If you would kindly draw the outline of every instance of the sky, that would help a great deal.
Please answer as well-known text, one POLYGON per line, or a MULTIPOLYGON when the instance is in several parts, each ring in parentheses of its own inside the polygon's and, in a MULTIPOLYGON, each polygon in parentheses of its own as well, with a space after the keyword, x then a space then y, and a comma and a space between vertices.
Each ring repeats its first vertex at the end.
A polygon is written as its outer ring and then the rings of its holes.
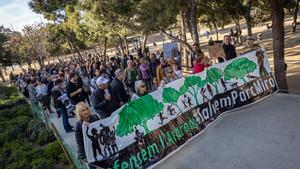
POLYGON ((0 0, 0 25, 2 25, 6 28, 11 28, 11 24, 15 31, 19 31, 21 32, 23 27, 26 25, 31 25, 37 22, 45 21, 45 20, 42 15, 37 14, 32 11, 31 10, 28 5, 28 0, 0 0))

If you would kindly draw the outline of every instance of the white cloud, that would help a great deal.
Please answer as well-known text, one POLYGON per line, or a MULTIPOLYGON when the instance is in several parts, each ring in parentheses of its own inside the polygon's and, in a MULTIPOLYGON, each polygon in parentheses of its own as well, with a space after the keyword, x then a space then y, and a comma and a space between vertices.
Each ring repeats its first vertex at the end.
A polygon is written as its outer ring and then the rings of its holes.
POLYGON ((0 0, 0 25, 4 25, 5 27, 9 27, 13 26, 14 30, 21 31, 24 26, 33 24, 36 22, 46 21, 45 20, 42 15, 37 14, 31 11, 28 5, 28 0, 0 0))

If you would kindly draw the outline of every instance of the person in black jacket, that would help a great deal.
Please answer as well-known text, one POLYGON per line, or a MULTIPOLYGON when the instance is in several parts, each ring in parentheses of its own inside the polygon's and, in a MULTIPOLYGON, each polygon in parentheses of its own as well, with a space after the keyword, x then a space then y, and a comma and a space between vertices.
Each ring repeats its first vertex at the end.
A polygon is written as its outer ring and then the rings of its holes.
POLYGON ((223 49, 224 49, 225 57, 223 58, 218 58, 218 62, 220 63, 237 57, 235 46, 231 44, 231 36, 229 35, 225 35, 224 37, 224 41, 222 45, 223 49))
POLYGON ((124 74, 122 70, 121 69, 117 69, 114 73, 115 74, 115 78, 112 80, 111 85, 112 88, 121 100, 121 104, 123 104, 129 101, 130 96, 125 89, 124 83, 123 82, 124 78, 124 74))
POLYGON ((85 100, 85 97, 82 85, 83 84, 79 77, 76 73, 72 73, 68 76, 70 77, 70 81, 68 85, 67 86, 67 94, 71 101, 73 105, 77 105, 76 104, 85 100))
POLYGON ((96 83, 98 87, 93 93, 91 97, 92 101, 93 108, 94 108, 96 112, 100 115, 101 119, 103 119, 109 117, 113 112, 119 108, 122 104, 121 98, 116 93, 108 84, 109 80, 104 77, 99 77, 96 82, 96 83))
POLYGON ((63 92, 62 87, 62 82, 64 82, 60 79, 57 79, 55 82, 55 86, 52 90, 52 95, 54 103, 54 106, 57 111, 58 112, 62 115, 63 125, 64 128, 67 133, 70 132, 74 131, 71 126, 68 119, 68 115, 67 110, 65 105, 62 101, 64 96, 67 97, 65 93, 63 92))
POLYGON ((83 102, 81 102, 76 105, 76 115, 78 120, 76 124, 75 137, 78 149, 78 154, 80 159, 82 160, 86 160, 86 156, 84 148, 83 134, 82 129, 82 125, 84 124, 88 125, 88 124, 96 121, 101 119, 96 115, 92 115, 91 116, 89 107, 83 102))

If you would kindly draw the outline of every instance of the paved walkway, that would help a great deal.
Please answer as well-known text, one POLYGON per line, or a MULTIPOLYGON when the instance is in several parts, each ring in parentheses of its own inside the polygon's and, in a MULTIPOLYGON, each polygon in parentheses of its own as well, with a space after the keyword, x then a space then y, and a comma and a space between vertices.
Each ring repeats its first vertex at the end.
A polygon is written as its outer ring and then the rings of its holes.
POLYGON ((300 95, 286 94, 276 94, 260 102, 225 115, 221 117, 201 134, 172 156, 157 166, 156 169, 246 169, 300 169, 300 95))

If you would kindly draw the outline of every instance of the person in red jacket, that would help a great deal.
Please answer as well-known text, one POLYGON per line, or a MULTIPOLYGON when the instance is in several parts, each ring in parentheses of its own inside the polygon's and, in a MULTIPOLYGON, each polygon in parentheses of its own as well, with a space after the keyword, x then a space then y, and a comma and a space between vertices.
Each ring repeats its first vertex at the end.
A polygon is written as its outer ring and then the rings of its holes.
POLYGON ((208 59, 206 58, 202 55, 198 56, 197 56, 194 63, 193 74, 199 73, 203 71, 205 68, 210 66, 208 63, 208 59))

